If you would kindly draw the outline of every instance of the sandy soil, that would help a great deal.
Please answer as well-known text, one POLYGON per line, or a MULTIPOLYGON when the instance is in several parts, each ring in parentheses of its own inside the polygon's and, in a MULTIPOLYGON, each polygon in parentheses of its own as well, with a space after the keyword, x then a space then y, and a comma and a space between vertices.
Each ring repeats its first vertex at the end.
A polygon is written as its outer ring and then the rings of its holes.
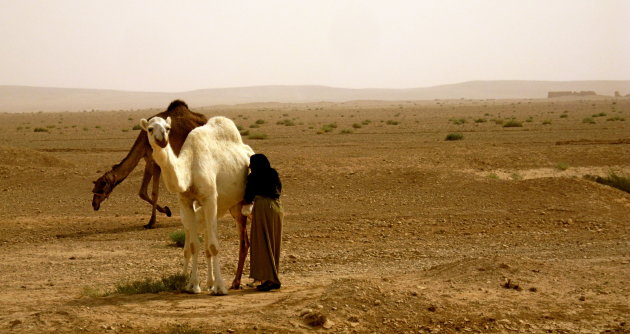
MULTIPOLYGON (((140 165, 95 213, 90 206, 92 182, 125 156, 135 137, 134 124, 158 110, 64 113, 0 114, 0 332, 23 333, 186 333, 289 333, 293 332, 384 333, 522 332, 527 333, 627 333, 630 328, 630 194, 586 180, 584 174, 606 175, 611 171, 630 173, 630 118, 630 106, 629 99, 570 100, 367 102, 336 104, 259 104, 192 109, 210 115, 226 115, 253 133, 266 133, 267 140, 244 139, 257 151, 268 155, 283 179, 286 220, 282 259, 283 289, 265 294, 247 288, 221 297, 175 293, 99 296, 97 292, 112 291, 117 284, 178 273, 183 262, 182 250, 171 245, 168 235, 182 227, 178 217, 159 216, 157 229, 143 230, 151 208, 137 196, 143 169, 140 165), (522 120, 523 127, 505 128, 495 120, 522 120), (447 133, 462 132, 464 140, 445 141, 447 133), (337 123, 333 132, 318 134, 323 125, 337 123), (312 326, 311 319, 327 319, 323 326, 312 326), (258 128, 248 128, 259 119, 266 121, 258 128), (288 118, 294 126, 276 124, 288 118), (594 124, 582 121, 592 117, 594 124)), ((237 236, 232 221, 224 216, 220 222, 223 274, 229 283, 237 261, 237 236)), ((177 211, 176 197, 162 189, 161 202, 177 211)), ((202 278, 207 263, 201 262, 202 278)))

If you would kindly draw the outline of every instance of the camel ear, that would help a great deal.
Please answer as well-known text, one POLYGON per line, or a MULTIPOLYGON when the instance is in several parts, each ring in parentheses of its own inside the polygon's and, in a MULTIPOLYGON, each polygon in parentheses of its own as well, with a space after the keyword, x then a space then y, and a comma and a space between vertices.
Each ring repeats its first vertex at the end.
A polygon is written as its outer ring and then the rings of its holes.
POLYGON ((169 115, 166 120, 166 123, 169 125, 167 126, 171 126, 171 118, 169 115))
POLYGON ((145 131, 147 131, 148 121, 144 118, 140 120, 140 127, 145 131))

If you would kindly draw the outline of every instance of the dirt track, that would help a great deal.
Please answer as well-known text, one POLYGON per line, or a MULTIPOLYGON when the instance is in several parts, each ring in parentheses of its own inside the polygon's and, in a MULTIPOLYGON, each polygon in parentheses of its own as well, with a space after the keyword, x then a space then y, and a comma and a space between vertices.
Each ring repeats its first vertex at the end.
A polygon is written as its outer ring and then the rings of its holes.
MULTIPOLYGON (((136 196, 143 171, 139 167, 95 213, 90 206, 92 181, 122 159, 138 134, 130 128, 158 110, 62 113, 0 114, 0 332, 31 333, 49 332, 172 333, 187 329, 210 333, 359 332, 391 333, 514 332, 537 333, 621 333, 630 331, 630 194, 583 179, 584 174, 606 175, 612 170, 630 174, 630 120, 606 120, 615 117, 630 118, 629 99, 599 99, 588 100, 450 101, 283 105, 270 104, 194 109, 209 116, 221 114, 231 118, 251 132, 268 134, 268 140, 244 140, 257 151, 267 154, 283 179, 286 220, 282 259, 283 288, 275 293, 259 293, 247 288, 222 297, 170 293, 97 297, 88 292, 112 290, 117 283, 178 273, 183 261, 182 250, 171 245, 167 235, 182 227, 178 217, 159 217, 157 229, 144 230, 150 207, 136 196), (327 318, 326 328, 308 326, 304 314, 321 314, 327 318), (506 128, 492 120, 515 118, 523 122, 523 127, 506 128), (463 141, 444 141, 449 132, 463 132, 463 141), (324 124, 337 123, 332 133, 317 134, 324 124), (247 128, 258 119, 266 120, 259 128, 247 128), (277 121, 292 119, 294 126, 277 125, 277 121), (591 117, 596 124, 582 122, 591 117), (49 132, 33 132, 40 127, 49 132)), ((229 281, 237 263, 237 235, 228 216, 220 220, 223 275, 229 281)), ((162 187, 161 201, 178 213, 175 197, 162 187)))

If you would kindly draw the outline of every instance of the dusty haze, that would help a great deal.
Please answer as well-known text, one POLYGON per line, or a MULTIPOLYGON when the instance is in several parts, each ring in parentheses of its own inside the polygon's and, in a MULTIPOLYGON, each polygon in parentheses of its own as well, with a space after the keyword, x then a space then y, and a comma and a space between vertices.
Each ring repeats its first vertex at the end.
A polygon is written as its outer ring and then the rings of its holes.
POLYGON ((630 36, 627 32, 627 24, 630 20, 630 1, 319 1, 315 2, 297 1, 188 1, 184 2, 146 1, 28 1, 1 1, 0 28, 0 85, 10 85, 171 92, 179 92, 199 89, 270 85, 316 85, 353 88, 404 88, 427 87, 476 80, 626 80, 630 78, 630 36))
POLYGON ((199 90, 167 93, 108 90, 54 88, 41 87, 0 86, 0 112, 76 111, 93 110, 121 110, 149 108, 162 108, 174 99, 183 99, 195 108, 224 104, 238 104, 260 102, 299 103, 326 102, 344 102, 362 100, 381 100, 385 101, 408 100, 461 99, 535 99, 546 98, 549 91, 593 91, 599 95, 586 98, 595 99, 613 96, 616 91, 623 96, 630 94, 630 81, 570 81, 566 82, 546 81, 477 81, 421 88, 403 89, 355 89, 320 86, 258 86, 199 90))

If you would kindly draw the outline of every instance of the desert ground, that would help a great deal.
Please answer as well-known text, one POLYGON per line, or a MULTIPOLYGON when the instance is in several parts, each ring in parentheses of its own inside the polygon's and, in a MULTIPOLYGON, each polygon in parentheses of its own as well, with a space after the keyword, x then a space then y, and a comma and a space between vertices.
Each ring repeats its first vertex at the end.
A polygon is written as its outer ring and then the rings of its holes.
MULTIPOLYGON (((456 100, 290 104, 273 103, 207 107, 189 105, 193 111, 230 117, 245 131, 244 141, 258 152, 266 154, 283 179, 285 219, 281 265, 282 289, 265 293, 249 288, 230 291, 227 296, 170 292, 125 295, 112 292, 118 284, 179 273, 183 262, 182 249, 174 246, 168 235, 182 228, 175 195, 161 187, 160 203, 171 207, 173 217, 159 216, 156 229, 144 230, 151 208, 137 196, 142 177, 143 161, 96 212, 91 208, 92 182, 124 158, 138 133, 137 122, 164 109, 0 114, 0 332, 7 333, 451 333, 630 333, 630 194, 586 179, 584 175, 630 175, 630 98, 595 98, 590 99, 456 100), (444 140, 450 133, 462 133, 462 140, 444 140), (512 118, 523 126, 504 127, 512 118)), ((238 241, 233 221, 226 214, 219 223, 223 276, 229 284, 237 263, 238 241)), ((206 259, 201 257, 201 279, 205 278, 206 259)), ((249 282, 247 266, 243 280, 249 282)))

